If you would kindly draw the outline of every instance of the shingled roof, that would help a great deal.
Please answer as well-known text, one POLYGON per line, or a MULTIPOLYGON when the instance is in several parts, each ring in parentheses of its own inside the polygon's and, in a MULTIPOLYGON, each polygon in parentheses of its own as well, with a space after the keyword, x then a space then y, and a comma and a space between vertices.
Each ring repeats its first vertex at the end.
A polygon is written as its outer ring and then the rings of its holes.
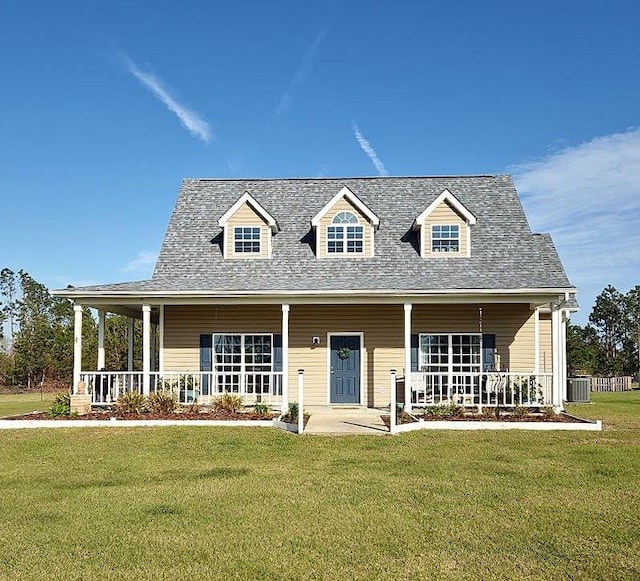
POLYGON ((509 176, 459 176, 455 177, 392 177, 313 179, 185 179, 168 226, 152 280, 91 287, 95 291, 125 291, 156 292, 199 291, 219 293, 249 291, 277 292, 282 291, 386 291, 399 293, 413 291, 555 289, 574 290, 566 275, 550 236, 531 232, 512 180, 509 176), (312 217, 345 185, 381 219, 375 235, 375 256, 370 258, 333 257, 317 259, 310 222, 312 217), (447 188, 478 220, 472 228, 470 257, 420 258, 417 235, 412 226, 417 216, 442 193, 447 188), (219 219, 247 191, 278 221, 280 230, 273 238, 272 259, 224 259, 219 219))

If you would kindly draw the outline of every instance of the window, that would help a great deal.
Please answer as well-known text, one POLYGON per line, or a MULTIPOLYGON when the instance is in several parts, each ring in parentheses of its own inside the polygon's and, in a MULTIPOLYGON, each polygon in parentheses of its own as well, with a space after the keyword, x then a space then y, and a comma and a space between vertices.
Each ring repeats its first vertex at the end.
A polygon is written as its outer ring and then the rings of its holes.
POLYGON ((460 242, 459 225, 432 225, 432 252, 436 253, 443 252, 459 252, 460 242))
POLYGON ((353 213, 345 211, 341 211, 333 218, 332 223, 327 229, 327 254, 337 254, 341 253, 354 254, 363 253, 363 247, 364 231, 363 226, 358 225, 358 219, 353 213))
POLYGON ((478 334, 421 334, 420 339, 420 371, 427 374, 426 381, 427 388, 433 396, 435 401, 450 399, 455 395, 477 396, 479 392, 479 386, 481 370, 481 356, 482 336, 478 334))
POLYGON ((269 334, 249 335, 233 334, 214 335, 214 348, 213 367, 218 392, 224 392, 258 394, 265 394, 269 392, 273 379, 271 375, 273 368, 273 336, 269 334))
POLYGON ((235 253, 260 253, 260 227, 247 227, 243 226, 234 228, 234 240, 235 244, 234 247, 235 253))

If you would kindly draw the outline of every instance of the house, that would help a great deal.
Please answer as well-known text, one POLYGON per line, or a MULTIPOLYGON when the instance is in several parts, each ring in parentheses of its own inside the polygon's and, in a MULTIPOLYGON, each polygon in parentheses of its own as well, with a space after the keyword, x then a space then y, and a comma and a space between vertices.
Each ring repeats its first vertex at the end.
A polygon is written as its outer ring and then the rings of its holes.
POLYGON ((261 402, 283 409, 296 398, 300 381, 306 406, 389 406, 393 385, 405 408, 450 402, 476 406, 562 406, 566 383, 565 322, 575 308, 575 288, 570 284, 549 234, 532 233, 510 176, 482 176, 307 179, 184 179, 151 280, 57 290, 55 294, 75 302, 74 389, 87 384, 95 405, 111 402, 123 390, 133 389, 148 393, 165 386, 176 390, 182 402, 206 402, 226 391, 241 395, 247 404, 261 402), (108 311, 143 320, 143 370, 121 370, 104 370, 104 317, 108 311), (82 306, 99 310, 98 370, 80 369, 82 306))

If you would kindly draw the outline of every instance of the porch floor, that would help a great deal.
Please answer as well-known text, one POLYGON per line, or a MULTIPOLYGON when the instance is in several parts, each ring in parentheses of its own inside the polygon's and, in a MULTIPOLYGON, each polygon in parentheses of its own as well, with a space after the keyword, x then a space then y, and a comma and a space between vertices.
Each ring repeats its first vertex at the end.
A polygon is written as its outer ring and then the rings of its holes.
POLYGON ((365 435, 386 435, 390 433, 380 417, 386 412, 373 408, 361 408, 314 406, 305 406, 305 410, 311 415, 303 433, 307 434, 338 435, 360 434, 365 435))

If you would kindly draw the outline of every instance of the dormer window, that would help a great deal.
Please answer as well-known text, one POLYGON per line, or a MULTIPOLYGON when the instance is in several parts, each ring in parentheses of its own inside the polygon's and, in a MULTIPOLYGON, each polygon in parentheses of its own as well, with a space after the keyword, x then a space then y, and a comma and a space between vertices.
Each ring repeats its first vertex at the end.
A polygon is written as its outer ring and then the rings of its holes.
POLYGON ((243 253, 260 253, 260 227, 246 226, 242 226, 238 227, 234 227, 234 251, 236 254, 243 253))
POLYGON ((345 186, 311 219, 311 226, 315 231, 317 255, 320 258, 347 256, 361 258, 374 257, 374 234, 380 223, 379 218, 350 190, 345 186))
POLYGON ((460 236, 459 225, 432 225, 431 230, 431 250, 433 253, 446 252, 459 252, 460 244, 460 236))
POLYGON ((249 192, 245 192, 220 218, 218 222, 223 231, 223 255, 225 259, 267 259, 272 257, 272 237, 278 232, 279 228, 275 218, 269 214, 266 210, 249 192))
POLYGON ((363 249, 364 231, 363 226, 358 225, 358 219, 352 212, 342 211, 335 216, 332 221, 332 225, 327 227, 327 254, 334 254, 345 253, 352 254, 363 254, 363 249))
POLYGON ((471 256, 471 227, 476 224, 476 218, 452 193, 445 189, 414 221, 412 228, 418 232, 420 253, 423 258, 431 257, 436 258, 458 258, 471 256))

